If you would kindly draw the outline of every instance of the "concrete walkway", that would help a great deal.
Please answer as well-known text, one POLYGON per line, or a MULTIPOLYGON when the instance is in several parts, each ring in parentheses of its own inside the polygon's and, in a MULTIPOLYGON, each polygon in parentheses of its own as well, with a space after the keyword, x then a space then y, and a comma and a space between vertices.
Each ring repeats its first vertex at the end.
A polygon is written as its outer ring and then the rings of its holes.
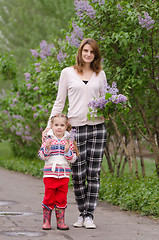
POLYGON ((52 230, 46 231, 42 230, 42 213, 41 204, 43 197, 44 188, 42 179, 38 179, 29 175, 27 175, 10 171, 0 168, 0 240, 19 240, 23 239, 32 240, 32 239, 47 240, 88 240, 92 239, 97 240, 159 240, 159 221, 124 211, 120 211, 119 207, 114 207, 106 203, 99 203, 95 213, 95 223, 98 227, 95 229, 89 229, 82 228, 78 229, 73 227, 73 223, 77 220, 78 213, 72 190, 69 191, 68 198, 68 207, 66 210, 66 224, 70 226, 70 231, 60 231, 56 229, 56 225, 54 211, 52 215, 52 230))

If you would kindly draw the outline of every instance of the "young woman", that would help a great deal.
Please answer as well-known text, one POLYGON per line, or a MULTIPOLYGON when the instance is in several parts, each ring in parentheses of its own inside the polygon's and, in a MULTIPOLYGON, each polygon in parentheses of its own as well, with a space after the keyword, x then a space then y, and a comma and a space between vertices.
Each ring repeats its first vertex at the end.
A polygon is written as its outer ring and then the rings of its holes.
POLYGON ((94 121, 87 119, 88 107, 88 103, 95 98, 97 98, 102 94, 102 90, 107 83, 106 76, 101 67, 101 56, 97 42, 94 39, 88 38, 82 41, 77 54, 77 64, 74 66, 68 67, 62 70, 59 83, 58 93, 48 123, 47 127, 43 133, 43 137, 50 127, 50 118, 58 113, 62 112, 65 104, 66 98, 68 96, 69 105, 68 112, 68 118, 70 123, 76 130, 76 140, 78 149, 80 154, 76 162, 72 164, 72 173, 75 197, 80 214, 73 227, 97 228, 93 221, 93 214, 97 204, 100 182, 100 173, 106 139, 106 129, 103 118, 96 117, 94 121))

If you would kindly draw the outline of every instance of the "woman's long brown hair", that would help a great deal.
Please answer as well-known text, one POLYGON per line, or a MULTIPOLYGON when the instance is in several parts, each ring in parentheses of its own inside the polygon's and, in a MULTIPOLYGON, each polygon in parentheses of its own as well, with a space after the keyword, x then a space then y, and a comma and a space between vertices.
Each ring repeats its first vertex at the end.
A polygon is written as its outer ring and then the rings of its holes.
POLYGON ((94 39, 88 38, 87 38, 83 40, 80 45, 78 50, 76 60, 77 64, 75 66, 74 64, 74 69, 76 69, 81 75, 83 72, 83 70, 84 62, 82 58, 82 53, 83 47, 87 44, 88 44, 93 48, 95 56, 93 61, 92 62, 90 66, 92 70, 97 74, 95 75, 98 75, 102 68, 101 65, 101 56, 99 48, 97 43, 94 39))

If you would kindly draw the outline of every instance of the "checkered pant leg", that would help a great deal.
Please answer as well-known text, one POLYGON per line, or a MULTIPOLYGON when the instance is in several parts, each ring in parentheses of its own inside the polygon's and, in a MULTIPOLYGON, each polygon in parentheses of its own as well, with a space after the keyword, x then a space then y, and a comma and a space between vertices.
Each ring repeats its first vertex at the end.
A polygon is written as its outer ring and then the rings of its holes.
POLYGON ((106 128, 104 124, 98 124, 100 125, 87 126, 89 125, 84 126, 76 127, 77 132, 76 137, 77 144, 80 154, 80 155, 76 162, 72 164, 72 169, 73 181, 75 197, 79 210, 83 215, 90 214, 92 215, 97 205, 98 196, 100 184, 100 175, 101 165, 103 158, 104 149, 106 141, 106 128))

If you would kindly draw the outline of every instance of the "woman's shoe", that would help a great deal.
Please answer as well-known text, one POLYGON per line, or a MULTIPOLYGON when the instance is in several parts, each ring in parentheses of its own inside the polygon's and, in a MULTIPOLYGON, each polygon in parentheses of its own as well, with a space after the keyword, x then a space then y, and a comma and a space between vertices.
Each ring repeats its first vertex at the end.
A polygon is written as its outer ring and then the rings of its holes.
POLYGON ((82 216, 79 216, 77 220, 74 224, 74 227, 80 228, 84 226, 84 220, 82 216))
POLYGON ((84 227, 87 229, 95 229, 96 227, 96 225, 94 223, 92 218, 90 217, 86 217, 84 220, 84 227))

